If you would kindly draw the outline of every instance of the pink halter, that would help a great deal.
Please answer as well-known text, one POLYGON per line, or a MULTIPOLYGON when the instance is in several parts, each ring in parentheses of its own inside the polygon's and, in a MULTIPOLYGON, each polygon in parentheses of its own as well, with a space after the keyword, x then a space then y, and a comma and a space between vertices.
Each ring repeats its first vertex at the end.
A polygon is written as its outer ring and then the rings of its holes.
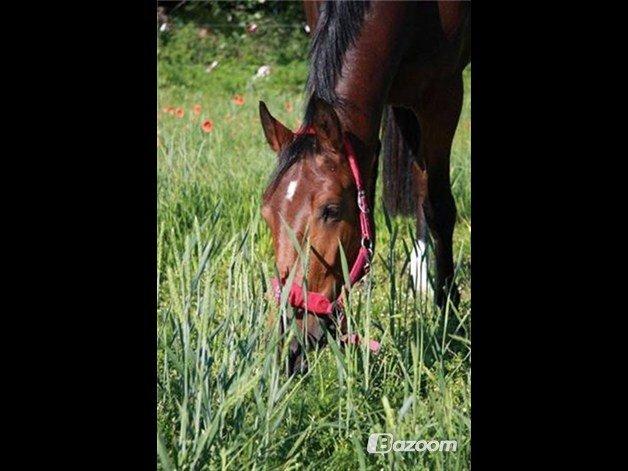
MULTIPOLYGON (((348 138, 344 138, 344 146, 353 178, 357 189, 357 203, 359 210, 359 215, 361 238, 361 246, 351 269, 349 276, 350 285, 353 285, 368 273, 373 253, 372 242, 372 229, 368 215, 370 211, 365 191, 354 150, 348 138)), ((289 292, 288 301, 291 306, 306 310, 320 316, 331 315, 334 310, 334 306, 342 302, 338 299, 331 302, 324 294, 313 292, 307 292, 294 281, 289 292)), ((273 277, 271 281, 273 286, 276 300, 280 300, 282 285, 279 279, 273 277)), ((298 130, 296 135, 310 134, 315 136, 315 131, 311 126, 298 130)), ((379 344, 371 340, 370 348, 375 351, 379 349, 379 344)), ((349 339, 349 343, 358 343, 360 338, 355 335, 349 339)))

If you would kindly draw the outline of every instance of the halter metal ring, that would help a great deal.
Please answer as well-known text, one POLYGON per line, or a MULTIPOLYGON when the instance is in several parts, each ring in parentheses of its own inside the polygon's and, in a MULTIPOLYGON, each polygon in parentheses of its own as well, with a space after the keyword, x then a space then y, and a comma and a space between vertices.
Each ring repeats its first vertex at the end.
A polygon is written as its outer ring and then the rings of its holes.
POLYGON ((364 235, 361 239, 361 246, 367 250, 369 254, 369 258, 371 258, 373 254, 373 248, 371 239, 365 236, 364 235))

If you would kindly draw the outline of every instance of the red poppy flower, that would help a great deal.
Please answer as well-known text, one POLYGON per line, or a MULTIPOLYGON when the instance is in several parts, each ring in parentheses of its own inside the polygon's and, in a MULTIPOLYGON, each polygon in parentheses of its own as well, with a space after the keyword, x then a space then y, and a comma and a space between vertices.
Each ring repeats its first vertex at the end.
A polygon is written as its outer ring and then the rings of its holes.
POLYGON ((175 112, 175 114, 177 118, 182 118, 184 116, 185 112, 183 108, 182 107, 178 107, 175 112))
POLYGON ((233 103, 239 106, 241 106, 243 105, 245 101, 242 95, 236 94, 233 98, 233 103))
POLYGON ((201 113, 201 105, 199 104, 195 104, 193 108, 193 111, 194 115, 199 116, 201 113))
POLYGON ((210 119, 205 119, 201 125, 201 128, 203 132, 208 133, 212 131, 213 127, 213 123, 210 119))

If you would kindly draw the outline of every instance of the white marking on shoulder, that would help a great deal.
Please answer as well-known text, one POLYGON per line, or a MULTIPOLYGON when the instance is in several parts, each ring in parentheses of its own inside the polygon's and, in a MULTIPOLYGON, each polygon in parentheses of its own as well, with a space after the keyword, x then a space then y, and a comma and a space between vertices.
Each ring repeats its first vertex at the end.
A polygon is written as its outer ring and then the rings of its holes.
POLYGON ((287 200, 291 201, 295 193, 297 185, 298 182, 295 180, 290 182, 287 188, 286 197, 287 200))

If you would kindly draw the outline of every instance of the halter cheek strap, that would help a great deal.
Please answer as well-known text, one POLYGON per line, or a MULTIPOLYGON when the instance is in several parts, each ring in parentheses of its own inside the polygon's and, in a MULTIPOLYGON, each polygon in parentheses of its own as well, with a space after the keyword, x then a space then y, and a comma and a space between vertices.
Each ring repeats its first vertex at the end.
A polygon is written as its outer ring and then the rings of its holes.
MULTIPOLYGON (((350 285, 353 285, 368 273, 373 254, 372 241, 373 234, 368 214, 370 210, 366 194, 353 147, 346 136, 344 142, 344 148, 357 191, 357 204, 359 211, 359 217, 361 237, 360 249, 349 274, 350 285)), ((306 291, 297 283, 293 281, 288 297, 289 304, 296 308, 304 309, 320 316, 331 315, 334 311, 334 307, 341 304, 341 299, 330 301, 324 294, 306 291)), ((281 294, 282 284, 278 278, 272 278, 272 283, 276 300, 279 304, 281 294)), ((297 131, 297 135, 307 134, 315 135, 314 128, 308 127, 297 131)), ((356 335, 348 338, 348 343, 359 343, 360 339, 356 335)), ((379 350, 379 344, 372 340, 369 346, 374 351, 379 350)))

